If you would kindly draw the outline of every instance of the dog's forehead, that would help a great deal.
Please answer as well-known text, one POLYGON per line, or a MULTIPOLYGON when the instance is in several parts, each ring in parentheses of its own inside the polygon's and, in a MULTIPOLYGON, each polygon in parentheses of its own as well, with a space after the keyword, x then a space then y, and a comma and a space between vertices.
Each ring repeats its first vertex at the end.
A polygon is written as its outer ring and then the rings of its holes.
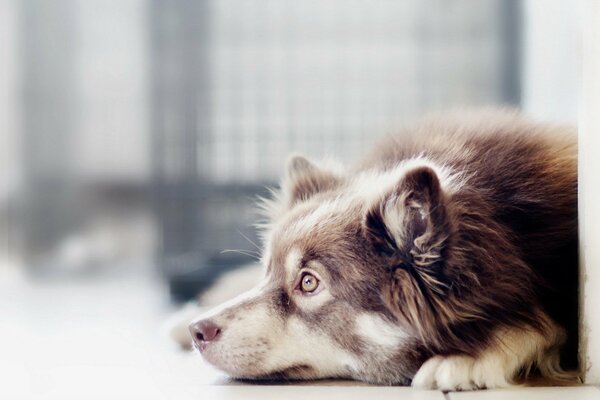
POLYGON ((360 223, 360 213, 357 205, 338 199, 326 199, 328 200, 307 202, 299 205, 290 210, 274 227, 268 244, 271 257, 273 262, 281 266, 298 265, 301 261, 309 259, 318 254, 335 252, 343 242, 351 239, 350 234, 360 223))

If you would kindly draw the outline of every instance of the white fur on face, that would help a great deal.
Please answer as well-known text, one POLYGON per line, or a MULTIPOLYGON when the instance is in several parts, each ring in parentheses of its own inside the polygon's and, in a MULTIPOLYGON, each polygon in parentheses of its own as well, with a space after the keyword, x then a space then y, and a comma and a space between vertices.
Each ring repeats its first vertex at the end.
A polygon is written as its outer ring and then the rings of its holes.
POLYGON ((219 338, 202 352, 203 357, 210 363, 234 376, 245 376, 249 377, 266 373, 261 365, 261 360, 270 349, 272 340, 281 333, 283 327, 270 312, 266 304, 258 303, 243 312, 236 313, 231 317, 225 317, 221 314, 213 315, 211 320, 221 327, 222 331, 219 338), (265 326, 269 326, 269 330, 265 330, 265 326))
POLYGON ((264 291, 265 291, 269 284, 268 278, 265 278, 254 287, 250 290, 246 291, 231 299, 222 303, 197 317, 193 322, 199 321, 205 319, 212 319, 225 311, 230 309, 235 308, 244 303, 260 297, 264 291))
POLYGON ((289 238, 297 238, 301 239, 309 237, 314 234, 315 231, 342 223, 347 216, 342 212, 352 206, 352 198, 334 198, 318 202, 309 200, 298 206, 297 212, 301 213, 312 208, 312 210, 301 217, 297 218, 292 214, 290 220, 285 219, 280 222, 277 230, 289 238))
POLYGON ((301 251, 297 248, 292 248, 294 249, 290 250, 285 259, 285 269, 288 282, 294 280, 300 265, 303 255, 301 251))
POLYGON ((267 356, 265 361, 274 371, 292 365, 308 365, 316 371, 314 377, 351 377, 358 369, 359 364, 354 355, 343 349, 328 336, 309 327, 299 318, 292 316, 286 323, 287 328, 274 348, 267 356))
POLYGON ((387 321, 380 316, 374 313, 361 313, 356 318, 355 323, 357 335, 371 344, 374 345, 390 349, 394 349, 401 345, 402 341, 408 337, 407 333, 403 331, 400 327, 387 321))

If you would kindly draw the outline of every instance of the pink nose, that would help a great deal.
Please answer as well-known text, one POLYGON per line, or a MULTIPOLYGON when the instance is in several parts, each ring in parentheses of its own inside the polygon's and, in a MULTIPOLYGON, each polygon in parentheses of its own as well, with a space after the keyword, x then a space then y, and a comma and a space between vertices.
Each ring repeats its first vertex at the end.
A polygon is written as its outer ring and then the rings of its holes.
POLYGON ((202 351, 210 341, 215 341, 221 333, 221 328, 210 320, 202 320, 191 324, 189 327, 190 332, 195 343, 202 351))

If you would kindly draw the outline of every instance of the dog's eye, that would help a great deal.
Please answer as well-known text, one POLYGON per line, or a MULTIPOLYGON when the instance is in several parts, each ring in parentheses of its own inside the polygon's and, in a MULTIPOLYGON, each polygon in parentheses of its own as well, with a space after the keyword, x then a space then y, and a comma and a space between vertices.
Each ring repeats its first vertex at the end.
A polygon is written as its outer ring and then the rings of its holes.
POLYGON ((302 276, 300 286, 303 293, 311 293, 315 291, 318 287, 319 285, 319 280, 313 275, 309 273, 306 273, 302 276))

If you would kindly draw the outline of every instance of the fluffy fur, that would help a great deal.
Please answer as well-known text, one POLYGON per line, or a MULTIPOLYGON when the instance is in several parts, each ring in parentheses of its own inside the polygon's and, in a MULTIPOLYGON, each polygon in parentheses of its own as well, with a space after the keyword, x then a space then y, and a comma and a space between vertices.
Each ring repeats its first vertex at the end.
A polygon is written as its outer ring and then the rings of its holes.
POLYGON ((197 319, 215 323, 221 328, 219 337, 200 348, 205 359, 236 377, 259 379, 268 377, 301 378, 345 377, 386 384, 411 384, 421 387, 458 390, 507 386, 534 370, 553 380, 565 379, 564 367, 575 368, 577 311, 577 143, 573 129, 534 123, 513 111, 484 110, 476 112, 435 115, 382 140, 361 164, 349 169, 318 166, 300 156, 291 158, 281 189, 263 203, 266 217, 263 225, 265 278, 262 284, 249 294, 197 319), (307 295, 298 289, 299 280, 307 271, 319 280, 319 290, 307 295), (566 355, 560 364, 560 349, 566 355))

